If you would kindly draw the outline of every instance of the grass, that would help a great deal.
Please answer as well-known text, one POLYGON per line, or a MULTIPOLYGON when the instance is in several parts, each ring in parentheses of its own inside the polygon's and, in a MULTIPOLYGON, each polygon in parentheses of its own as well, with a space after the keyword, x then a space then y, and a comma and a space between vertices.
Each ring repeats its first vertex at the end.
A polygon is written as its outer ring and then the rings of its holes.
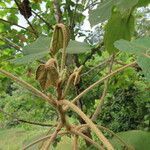
POLYGON ((0 132, 0 150, 21 150, 25 141, 27 141, 33 138, 33 137, 43 133, 45 132, 41 130, 37 131, 39 130, 30 130, 28 131, 24 129, 13 128, 11 129, 1 129, 0 132))
MULTIPOLYGON (((27 145, 31 143, 35 140, 41 138, 39 137, 43 137, 48 130, 47 128, 43 130, 44 129, 38 128, 33 129, 35 130, 29 129, 31 130, 26 130, 22 128, 12 128, 10 129, 0 129, 0 150, 21 150, 25 144, 26 145, 27 145)), ((65 136, 64 135, 61 139, 61 141, 57 144, 57 148, 53 148, 53 149, 58 150, 64 150, 61 148, 64 148, 66 150, 70 150, 71 148, 71 141, 69 137, 65 136)), ((37 147, 39 146, 38 144, 33 146, 28 150, 36 150, 40 149, 37 147)))
MULTIPOLYGON (((27 130, 23 128, 14 128, 10 129, 0 129, 0 150, 21 150, 24 144, 25 145, 26 145, 39 138, 44 136, 48 129, 38 128, 31 129, 27 130)), ((118 133, 119 136, 130 145, 134 147, 135 149, 136 150, 150 150, 150 132, 148 132, 137 130, 131 130, 133 131, 122 132, 118 133)), ((54 150, 68 150, 72 149, 72 141, 68 136, 64 136, 60 139, 62 140, 56 145, 58 146, 52 149, 54 150)), ((114 146, 115 146, 115 150, 120 150, 122 149, 120 144, 117 142, 116 138, 113 138, 111 141, 114 146)), ((32 147, 28 150, 39 150, 38 145, 36 145, 32 147)))

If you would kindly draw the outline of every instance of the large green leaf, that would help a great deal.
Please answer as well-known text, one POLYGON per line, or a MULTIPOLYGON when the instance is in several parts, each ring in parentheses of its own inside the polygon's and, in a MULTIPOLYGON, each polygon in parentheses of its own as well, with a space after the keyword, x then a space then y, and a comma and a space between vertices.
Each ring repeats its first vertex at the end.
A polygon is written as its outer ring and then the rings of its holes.
POLYGON ((84 42, 80 42, 76 41, 71 40, 73 41, 70 41, 68 46, 67 49, 67 53, 70 54, 75 54, 84 53, 90 50, 92 48, 89 46, 90 45, 84 42))
POLYGON ((141 38, 130 42, 125 40, 121 40, 117 41, 114 43, 115 47, 119 49, 120 50, 133 53, 137 55, 138 55, 137 62, 142 69, 144 74, 145 74, 145 76, 150 82, 150 57, 149 52, 150 54, 150 37, 144 37, 146 38, 141 38))
POLYGON ((89 20, 91 24, 91 26, 93 26, 106 20, 110 18, 112 13, 112 10, 113 6, 118 6, 116 7, 120 9, 118 10, 125 12, 123 11, 127 11, 128 14, 128 10, 135 6, 138 2, 138 0, 107 0, 105 1, 101 3, 100 2, 98 6, 95 10, 91 10, 89 14, 89 20))
POLYGON ((134 17, 132 15, 128 16, 126 16, 122 17, 121 13, 117 11, 115 12, 113 12, 113 13, 107 24, 105 28, 104 40, 104 44, 105 48, 110 54, 116 52, 117 50, 114 46, 114 42, 120 39, 125 39, 130 40, 131 38, 131 36, 134 30, 134 17))
MULTIPOLYGON (((51 38, 42 36, 40 37, 34 42, 28 45, 23 48, 23 57, 14 59, 9 62, 16 64, 17 65, 27 64, 35 61, 36 60, 40 59, 46 56, 50 52, 49 49, 50 43, 50 39, 51 38)), ((72 54, 77 54, 86 52, 92 48, 87 44, 87 43, 75 41, 70 41, 68 46, 67 49, 67 53, 72 54)))
MULTIPOLYGON (((24 55, 27 55, 35 53, 35 54, 40 53, 46 51, 44 52, 48 52, 46 54, 48 53, 50 44, 50 38, 48 37, 39 37, 36 41, 29 45, 24 47, 23 50, 24 55)), ((80 42, 71 40, 68 45, 67 49, 67 53, 71 54, 75 54, 82 53, 86 52, 86 51, 91 49, 91 48, 88 44, 84 42, 80 42)))
MULTIPOLYGON (((133 130, 129 131, 117 133, 117 135, 123 139, 128 145, 130 145, 136 149, 134 150, 149 150, 150 148, 150 132, 143 131, 137 130, 133 130)), ((116 149, 121 150, 121 148, 122 150, 121 145, 115 137, 111 140, 112 145, 113 144, 115 148, 116 149)))

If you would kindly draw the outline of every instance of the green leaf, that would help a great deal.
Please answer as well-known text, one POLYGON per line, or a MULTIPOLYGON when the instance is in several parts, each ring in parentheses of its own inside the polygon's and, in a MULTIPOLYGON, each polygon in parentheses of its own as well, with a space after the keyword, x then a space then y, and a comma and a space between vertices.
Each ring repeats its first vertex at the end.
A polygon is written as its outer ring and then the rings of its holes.
MULTIPOLYGON (((46 51, 44 52, 48 52, 44 54, 47 54, 49 52, 50 40, 50 38, 48 37, 42 37, 44 36, 40 37, 34 42, 29 45, 25 46, 23 49, 23 54, 26 55, 32 54, 35 53, 35 54, 40 53, 46 51)), ((67 49, 67 53, 71 54, 75 54, 87 52, 87 50, 90 50, 91 48, 87 43, 75 41, 73 41, 73 40, 69 42, 67 49)))
MULTIPOLYGON (((47 55, 48 55, 49 51, 50 39, 51 38, 42 36, 40 37, 34 42, 28 45, 23 48, 23 57, 14 59, 9 62, 16 64, 17 65, 19 65, 28 64, 44 57, 47 55)), ((70 41, 68 46, 67 49, 67 53, 72 54, 77 54, 86 52, 92 48, 87 44, 88 43, 74 41, 70 41)))
MULTIPOLYGON (((136 149, 134 150, 148 150, 150 147, 149 136, 150 138, 150 132, 143 131, 137 130, 130 130, 132 131, 121 132, 117 133, 118 136, 129 145, 130 145, 136 149)), ((111 142, 115 148, 116 149, 122 149, 121 146, 121 145, 116 138, 115 136, 111 141, 111 142)))
POLYGON ((91 50, 91 48, 87 43, 83 42, 74 41, 70 41, 68 46, 67 49, 67 53, 70 54, 75 54, 84 53, 90 50, 91 50))
POLYGON ((111 54, 115 52, 117 52, 117 50, 114 46, 114 42, 120 39, 123 39, 130 40, 134 29, 134 18, 131 14, 128 18, 128 16, 124 17, 123 18, 121 14, 119 13, 121 12, 115 11, 117 12, 113 12, 113 13, 105 28, 104 41, 105 49, 111 54))
POLYGON ((104 1, 104 2, 99 4, 97 8, 98 9, 93 10, 89 12, 89 20, 91 24, 91 26, 93 26, 110 18, 111 14, 111 11, 114 4, 114 0, 107 0, 109 1, 104 1))
POLYGON ((50 38, 45 36, 42 36, 40 37, 35 41, 32 43, 28 45, 23 48, 23 57, 14 59, 10 61, 12 63, 18 65, 28 64, 34 62, 34 61, 42 58, 46 56, 46 54, 47 56, 49 52, 50 38))

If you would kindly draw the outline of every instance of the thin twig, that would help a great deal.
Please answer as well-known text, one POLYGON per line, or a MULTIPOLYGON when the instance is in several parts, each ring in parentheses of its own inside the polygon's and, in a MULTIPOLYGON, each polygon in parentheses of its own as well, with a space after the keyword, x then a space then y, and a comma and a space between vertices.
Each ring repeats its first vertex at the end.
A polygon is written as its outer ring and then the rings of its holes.
POLYGON ((0 41, 1 40, 8 43, 9 44, 11 48, 14 48, 18 50, 16 51, 22 52, 21 48, 22 49, 20 46, 13 42, 9 39, 6 37, 5 38, 3 34, 1 39, 0 37, 0 41))
POLYGON ((107 59, 96 66, 91 68, 90 70, 82 74, 81 73, 81 77, 88 75, 94 71, 96 69, 100 68, 104 66, 110 62, 110 58, 107 59))
MULTIPOLYGON (((133 62, 122 67, 112 72, 101 79, 97 81, 91 85, 82 92, 76 97, 72 100, 72 103, 74 103, 78 100, 84 95, 94 88, 95 87, 104 81, 113 76, 120 72, 121 72, 125 69, 132 66, 136 65, 136 61, 133 62)), ((67 108, 66 106, 65 111, 67 108)))
MULTIPOLYGON (((87 3, 87 4, 83 11, 84 11, 89 8, 90 10, 92 6, 93 9, 94 6, 100 3, 101 2, 97 2, 97 0, 93 1, 91 4, 87 3)), ((89 2, 90 2, 90 1, 89 0, 89 2)))
MULTIPOLYGON (((45 136, 49 135, 51 132, 53 128, 52 126, 48 131, 45 136)), ((40 150, 43 146, 45 142, 44 140, 39 147, 40 150)))
POLYGON ((29 18, 24 17, 31 28, 36 37, 38 37, 38 33, 36 29, 34 29, 33 25, 32 25, 28 19, 29 18))
MULTIPOLYGON (((103 104, 104 104, 105 96, 106 96, 108 87, 109 79, 106 79, 104 82, 104 89, 102 95, 100 99, 97 107, 94 113, 91 118, 91 120, 95 122, 99 114, 101 113, 103 104)), ((114 56, 115 58, 114 54, 111 59, 111 60, 108 73, 109 75, 111 73, 114 60, 114 56)))
POLYGON ((72 82, 74 77, 75 77, 75 73, 72 73, 69 77, 69 78, 66 85, 65 89, 63 93, 63 96, 61 97, 65 98, 65 96, 66 96, 70 86, 72 82))

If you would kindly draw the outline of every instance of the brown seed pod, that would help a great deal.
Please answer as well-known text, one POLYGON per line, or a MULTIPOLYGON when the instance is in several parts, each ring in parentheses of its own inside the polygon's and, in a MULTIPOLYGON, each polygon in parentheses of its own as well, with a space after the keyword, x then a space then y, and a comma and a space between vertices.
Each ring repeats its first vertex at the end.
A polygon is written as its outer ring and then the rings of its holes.
POLYGON ((46 89, 51 86, 57 87, 57 86, 59 79, 59 73, 58 75, 56 60, 52 58, 48 60, 46 64, 42 64, 37 68, 36 75, 36 80, 38 80, 40 84, 43 89, 46 89))

